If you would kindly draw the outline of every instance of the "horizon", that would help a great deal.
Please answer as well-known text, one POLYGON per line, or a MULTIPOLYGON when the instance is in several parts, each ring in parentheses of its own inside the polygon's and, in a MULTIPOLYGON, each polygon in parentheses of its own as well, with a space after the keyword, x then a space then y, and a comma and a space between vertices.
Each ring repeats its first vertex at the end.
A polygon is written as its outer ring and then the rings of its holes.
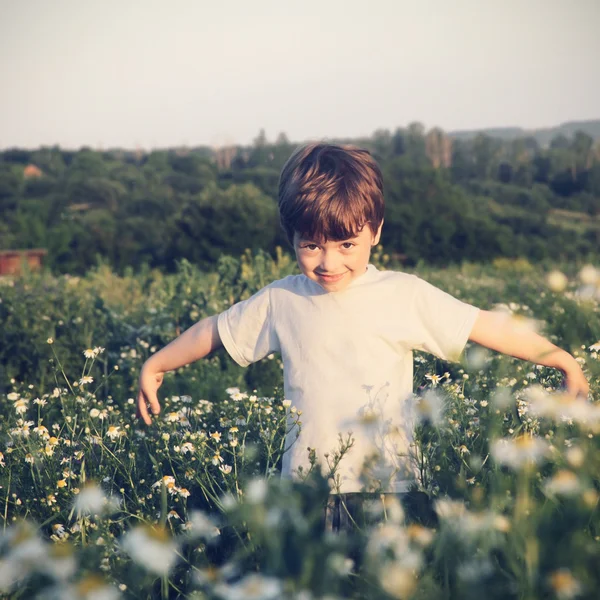
MULTIPOLYGON (((61 151, 71 152, 88 149, 99 152, 112 151, 121 151, 132 152, 141 151, 147 153, 164 150, 179 149, 209 148, 216 149, 226 147, 199 143, 197 144, 146 147, 138 146, 134 147, 120 146, 95 146, 87 144, 76 147, 71 147, 54 144, 42 145, 33 147, 19 146, 0 146, 0 152, 11 150, 35 151, 44 148, 57 148, 61 151)), ((426 131, 439 127, 444 133, 450 136, 462 134, 476 133, 489 131, 519 129, 525 134, 533 134, 562 127, 566 125, 581 124, 592 122, 600 122, 600 117, 589 119, 577 119, 566 121, 553 125, 530 129, 518 125, 496 126, 486 126, 474 129, 468 129, 446 130, 435 124, 425 127, 426 131)), ((354 136, 324 136, 318 139, 329 140, 341 138, 349 139, 371 137, 376 131, 380 131, 385 128, 378 128, 368 134, 361 134, 354 136)), ((247 143, 232 143, 227 147, 250 147, 254 141, 251 140, 247 143)), ((410 123, 393 127, 387 129, 392 133, 397 129, 406 129, 410 123)), ((288 137, 290 143, 304 143, 311 140, 307 139, 294 140, 288 137)), ((267 139, 267 144, 275 144, 274 140, 267 139)))
POLYGON ((167 7, 157 0, 82 4, 73 0, 27 5, 0 0, 0 78, 5 84, 0 103, 0 149, 45 147, 150 150, 155 148, 249 146, 262 128, 271 142, 283 131, 291 141, 368 137, 378 130, 393 130, 415 121, 450 133, 510 128, 538 131, 566 123, 600 119, 600 81, 594 76, 600 44, 595 28, 600 19, 600 1, 580 0, 575 7, 564 0, 532 0, 524 5, 516 0, 483 5, 475 0, 464 0, 451 7, 439 0, 416 6, 407 1, 376 0, 367 12, 358 0, 344 2, 308 0, 301 5, 282 5, 274 0, 258 0, 221 7, 185 0, 176 0, 167 7))

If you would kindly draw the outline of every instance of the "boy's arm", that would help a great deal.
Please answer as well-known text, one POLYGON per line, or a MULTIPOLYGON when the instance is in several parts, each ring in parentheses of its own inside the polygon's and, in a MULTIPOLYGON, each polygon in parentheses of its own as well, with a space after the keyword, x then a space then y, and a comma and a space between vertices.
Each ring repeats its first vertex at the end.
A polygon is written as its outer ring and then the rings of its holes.
POLYGON ((572 355, 556 346, 546 339, 532 331, 518 324, 516 320, 505 314, 481 310, 476 320, 470 335, 469 340, 496 351, 539 364, 561 370, 566 378, 567 391, 574 397, 579 396, 587 398, 589 391, 589 385, 580 366, 572 355))
POLYGON ((217 315, 201 320, 159 351, 150 357, 144 364, 140 374, 137 404, 137 416, 142 418, 147 425, 151 424, 147 404, 149 404, 153 414, 157 415, 161 411, 157 396, 157 391, 163 381, 164 373, 188 364, 206 356, 222 346, 217 326, 217 315))

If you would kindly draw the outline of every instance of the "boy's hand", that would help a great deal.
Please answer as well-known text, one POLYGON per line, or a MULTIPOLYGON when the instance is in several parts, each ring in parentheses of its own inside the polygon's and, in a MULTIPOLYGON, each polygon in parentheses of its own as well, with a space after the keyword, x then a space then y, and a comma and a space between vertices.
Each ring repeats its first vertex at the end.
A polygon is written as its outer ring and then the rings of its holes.
POLYGON ((157 395, 157 391, 164 379, 164 373, 154 371, 145 364, 140 374, 139 385, 139 389, 137 401, 137 411, 136 415, 139 419, 141 417, 147 425, 151 425, 151 419, 148 412, 148 405, 149 403, 152 414, 157 415, 160 413, 160 406, 157 395))
POLYGON ((573 359, 573 364, 563 371, 565 378, 565 383, 568 395, 574 398, 580 398, 587 399, 589 394, 589 384, 582 370, 577 362, 573 359))

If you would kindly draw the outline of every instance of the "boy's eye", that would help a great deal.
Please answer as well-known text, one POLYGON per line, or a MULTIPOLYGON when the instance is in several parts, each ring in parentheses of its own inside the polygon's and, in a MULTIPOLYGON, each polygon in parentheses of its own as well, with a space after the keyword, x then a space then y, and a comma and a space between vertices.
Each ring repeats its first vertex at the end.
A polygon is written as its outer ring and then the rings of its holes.
POLYGON ((313 251, 317 249, 319 247, 315 244, 308 244, 302 247, 305 249, 307 249, 313 251))
POLYGON ((344 242, 342 245, 343 248, 346 249, 350 249, 355 246, 355 244, 351 242, 344 242))

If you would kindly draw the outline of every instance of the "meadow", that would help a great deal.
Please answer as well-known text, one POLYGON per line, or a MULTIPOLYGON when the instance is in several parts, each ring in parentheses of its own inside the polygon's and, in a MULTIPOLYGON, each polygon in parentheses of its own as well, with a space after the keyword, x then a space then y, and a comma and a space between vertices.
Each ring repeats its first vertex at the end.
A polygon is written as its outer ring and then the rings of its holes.
MULTIPOLYGON (((419 416, 413 453, 418 489, 430 498, 430 511, 414 520, 394 498, 375 496, 372 505, 373 526, 356 528, 351 535, 332 535, 321 524, 332 473, 314 471, 303 481, 282 481, 278 475, 287 427, 301 427, 302 414, 283 397, 280 357, 274 355, 244 370, 222 353, 166 375, 161 391, 162 413, 149 428, 135 417, 137 379, 143 360, 198 320, 221 311, 296 268, 290 256, 248 252, 239 258, 222 257, 212 273, 205 273, 183 260, 173 275, 149 270, 121 275, 102 265, 79 277, 34 273, 0 281, 0 509, 3 523, 0 541, 0 593, 9 598, 60 598, 98 600, 117 598, 263 599, 330 600, 345 598, 486 599, 597 598, 600 578, 600 271, 589 265, 533 266, 524 260, 499 259, 487 265, 465 264, 442 270, 417 265, 413 272, 461 299, 481 307, 505 311, 525 327, 533 327, 576 356, 592 384, 589 401, 571 399, 564 393, 561 373, 469 346, 461 363, 446 363, 425 354, 415 353, 415 403, 419 416)), ((373 259, 381 269, 390 263, 380 252, 373 259)))

